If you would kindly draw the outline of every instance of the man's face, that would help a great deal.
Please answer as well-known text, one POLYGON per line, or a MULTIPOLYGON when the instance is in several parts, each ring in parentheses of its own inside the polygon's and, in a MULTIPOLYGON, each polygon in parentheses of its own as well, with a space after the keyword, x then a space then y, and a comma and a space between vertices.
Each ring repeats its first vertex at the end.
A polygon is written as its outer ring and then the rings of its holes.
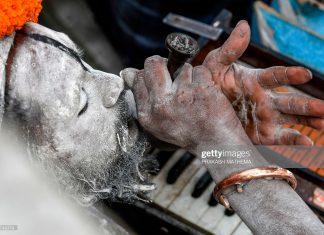
POLYGON ((107 197, 115 197, 126 189, 115 189, 121 185, 138 188, 141 180, 140 166, 144 143, 139 141, 137 128, 129 119, 123 81, 120 77, 93 69, 79 58, 77 46, 65 35, 48 29, 36 24, 28 23, 22 32, 16 32, 15 43, 9 55, 7 70, 7 93, 8 113, 23 113, 22 117, 17 116, 24 131, 33 142, 34 153, 44 159, 51 168, 56 168, 55 172, 67 187, 77 187, 78 194, 84 194, 86 200, 92 200, 95 196, 105 197, 101 194, 105 192, 107 197))

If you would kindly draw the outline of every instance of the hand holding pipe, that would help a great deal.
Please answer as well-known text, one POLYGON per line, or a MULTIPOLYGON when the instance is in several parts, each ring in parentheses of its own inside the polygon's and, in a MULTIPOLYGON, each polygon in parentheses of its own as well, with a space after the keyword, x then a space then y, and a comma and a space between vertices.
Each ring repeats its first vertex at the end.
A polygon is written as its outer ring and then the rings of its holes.
POLYGON ((181 67, 191 58, 195 56, 199 50, 199 47, 197 41, 191 37, 185 34, 179 33, 170 33, 166 38, 165 44, 169 52, 167 67, 171 76, 172 80, 174 80, 179 72, 181 67))
MULTIPOLYGON (((179 33, 171 33, 166 37, 165 44, 169 52, 167 67, 173 81, 175 79, 182 66, 191 58, 195 56, 199 50, 199 47, 197 41, 191 37, 185 34, 179 33)), ((168 143, 159 140, 147 133, 149 139, 152 146, 158 146, 158 148, 166 150, 174 150, 178 148, 178 147, 168 143)))

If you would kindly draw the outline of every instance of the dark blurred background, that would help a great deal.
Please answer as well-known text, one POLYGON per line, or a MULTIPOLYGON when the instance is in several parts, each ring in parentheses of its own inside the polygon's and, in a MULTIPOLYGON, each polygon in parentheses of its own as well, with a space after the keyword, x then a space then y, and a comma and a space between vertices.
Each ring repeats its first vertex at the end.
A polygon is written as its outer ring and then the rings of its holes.
POLYGON ((94 13, 97 21, 120 54, 123 62, 126 66, 133 66, 137 67, 141 66, 145 58, 153 54, 157 54, 166 56, 166 51, 164 45, 164 41, 167 34, 175 30, 175 29, 162 23, 162 19, 170 12, 189 17, 209 24, 222 9, 227 9, 231 11, 234 17, 232 21, 234 25, 239 19, 251 19, 253 0, 100 0, 96 1, 86 0, 94 13))
POLYGON ((141 68, 145 59, 149 56, 156 54, 163 56, 167 56, 167 51, 164 45, 165 38, 170 32, 179 31, 162 23, 162 19, 170 12, 175 13, 195 19, 209 24, 222 9, 227 9, 233 13, 232 25, 234 25, 241 19, 251 20, 253 0, 99 0, 95 1, 89 0, 43 0, 43 6, 44 8, 40 17, 40 23, 55 30, 62 31, 70 36, 85 51, 85 59, 90 64, 117 74, 122 67, 134 67, 141 68))

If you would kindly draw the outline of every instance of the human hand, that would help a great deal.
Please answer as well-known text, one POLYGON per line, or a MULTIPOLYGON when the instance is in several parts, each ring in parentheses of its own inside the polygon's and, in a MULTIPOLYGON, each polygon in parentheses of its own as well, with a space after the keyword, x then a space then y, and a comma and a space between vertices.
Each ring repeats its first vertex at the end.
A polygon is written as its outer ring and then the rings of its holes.
POLYGON ((283 124, 302 124, 320 130, 324 129, 324 101, 292 93, 283 93, 272 91, 273 88, 285 85, 296 85, 308 82, 313 77, 310 71, 301 67, 273 67, 265 69, 251 69, 235 63, 246 49, 250 40, 250 29, 247 21, 240 21, 233 31, 228 40, 219 48, 210 52, 205 59, 203 65, 207 67, 211 72, 213 81, 218 84, 222 91, 232 104, 247 134, 254 144, 263 144, 272 145, 276 144, 289 145, 312 145, 312 141, 307 137, 292 129, 282 127, 283 124))
POLYGON ((144 66, 144 70, 127 69, 120 72, 123 79, 129 82, 135 98, 137 107, 138 120, 141 125, 147 132, 161 140, 190 150, 203 143, 223 144, 227 141, 233 142, 235 138, 240 145, 245 141, 249 141, 231 104, 224 95, 219 87, 212 79, 212 74, 206 67, 202 66, 193 67, 189 64, 185 64, 173 83, 167 68, 167 59, 157 56, 153 56, 146 60, 144 66))

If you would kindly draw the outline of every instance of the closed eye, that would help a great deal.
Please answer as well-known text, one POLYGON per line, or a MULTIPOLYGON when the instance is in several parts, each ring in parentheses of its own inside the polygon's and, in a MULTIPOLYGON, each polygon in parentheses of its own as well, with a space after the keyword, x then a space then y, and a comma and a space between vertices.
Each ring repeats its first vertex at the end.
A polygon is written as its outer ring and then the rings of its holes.
POLYGON ((84 88, 81 89, 80 100, 80 106, 79 110, 80 110, 78 114, 78 117, 85 113, 88 107, 88 97, 84 89, 84 88))

